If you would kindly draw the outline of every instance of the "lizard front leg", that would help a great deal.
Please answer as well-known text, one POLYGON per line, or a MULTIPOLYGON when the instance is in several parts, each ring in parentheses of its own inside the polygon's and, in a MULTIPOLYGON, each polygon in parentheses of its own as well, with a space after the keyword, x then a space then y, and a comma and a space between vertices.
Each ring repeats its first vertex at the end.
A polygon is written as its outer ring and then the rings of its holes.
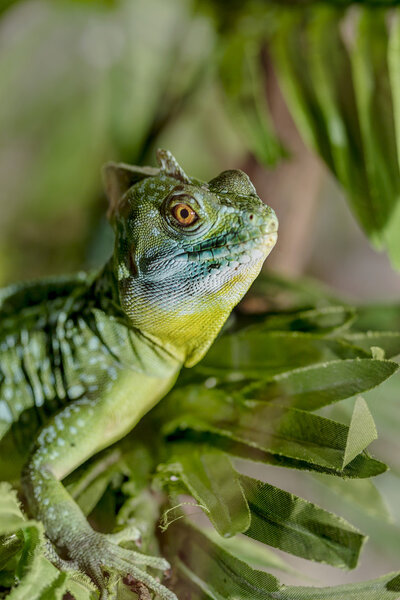
POLYGON ((170 566, 163 558, 147 556, 118 546, 118 537, 97 532, 92 529, 81 511, 61 482, 63 478, 95 453, 124 436, 162 395, 163 383, 138 374, 126 376, 122 374, 107 391, 97 399, 83 398, 69 405, 51 419, 41 431, 36 441, 30 458, 23 472, 23 487, 31 513, 44 524, 47 537, 90 577, 100 590, 102 600, 107 598, 107 569, 116 569, 123 575, 129 575, 155 592, 161 600, 177 600, 175 595, 144 570, 147 566, 166 571, 170 566))

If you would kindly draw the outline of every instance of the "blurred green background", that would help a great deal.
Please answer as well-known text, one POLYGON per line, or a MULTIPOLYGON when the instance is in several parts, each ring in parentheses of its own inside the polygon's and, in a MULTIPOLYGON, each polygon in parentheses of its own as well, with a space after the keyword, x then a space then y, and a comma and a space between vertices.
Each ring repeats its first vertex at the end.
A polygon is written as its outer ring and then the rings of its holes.
MULTIPOLYGON (((105 218, 106 203, 101 180, 101 165, 108 160, 154 165, 156 147, 169 148, 189 174, 208 180, 225 168, 243 168, 254 181, 260 196, 277 211, 280 222, 280 239, 266 267, 286 276, 312 276, 359 303, 369 299, 396 300, 400 291, 400 278, 393 267, 400 267, 400 188, 398 143, 400 136, 400 30, 398 9, 365 3, 270 2, 250 1, 229 3, 182 0, 117 0, 113 2, 28 0, 0 3, 0 284, 101 266, 112 250, 112 235, 105 218)), ((395 526, 379 516, 360 514, 339 489, 336 501, 326 497, 325 488, 308 475, 269 468, 262 476, 346 516, 372 536, 360 568, 350 575, 291 557, 288 561, 324 584, 363 580, 399 567, 400 552, 399 488, 396 470, 400 472, 399 449, 398 380, 392 380, 367 396, 381 435, 375 453, 394 468, 375 482, 391 506, 395 526)), ((256 309, 258 300, 247 299, 248 310, 256 309)))
MULTIPOLYGON (((331 39, 325 67, 333 92, 312 97, 306 87, 321 90, 324 82, 315 59, 315 45, 321 61, 326 50, 317 37, 326 26, 354 28, 354 7, 336 9, 311 3, 307 8, 252 1, 229 4, 183 0, 132 0, 110 2, 44 1, 4 2, 0 17, 0 175, 2 187, 0 283, 98 266, 110 252, 111 239, 104 217, 106 204, 99 170, 106 160, 120 160, 136 164, 154 164, 154 149, 160 145, 171 149, 188 172, 206 180, 225 168, 242 167, 254 178, 261 197, 275 208, 281 221, 280 241, 268 264, 283 274, 312 274, 356 297, 398 295, 400 284, 385 255, 373 251, 353 219, 331 172, 341 181, 354 214, 375 245, 388 248, 393 263, 398 262, 396 246, 385 241, 388 220, 395 227, 399 180, 393 120, 396 113, 393 101, 398 83, 381 70, 369 73, 359 95, 364 99, 371 87, 379 97, 371 97, 365 116, 362 106, 338 102, 349 93, 351 79, 335 82, 332 65, 343 58, 331 39), (299 34, 304 52, 298 74, 288 72, 280 45, 287 38, 294 44, 299 34), (370 145, 380 158, 378 178, 368 167, 370 145), (369 224, 391 204, 383 226, 369 224), (348 165, 350 180, 360 183, 355 191, 343 172, 343 164, 348 165), (374 139, 373 123, 384 139, 374 139), (367 198, 367 187, 377 198, 367 198), (356 148, 354 129, 360 137, 356 148)), ((363 20, 379 29, 367 34, 374 45, 354 49, 350 60, 371 64, 371 51, 381 57, 388 42, 388 31, 382 32, 380 19, 398 18, 389 10, 367 9, 363 20)))

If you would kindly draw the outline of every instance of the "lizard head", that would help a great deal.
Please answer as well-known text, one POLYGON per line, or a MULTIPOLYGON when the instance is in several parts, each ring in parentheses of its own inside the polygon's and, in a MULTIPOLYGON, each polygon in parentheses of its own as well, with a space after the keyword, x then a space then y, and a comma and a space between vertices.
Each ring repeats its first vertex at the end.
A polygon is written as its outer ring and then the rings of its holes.
POLYGON ((110 202, 109 217, 115 231, 114 265, 119 288, 121 306, 133 325, 160 341, 183 360, 188 367, 195 364, 205 353, 233 308, 244 295, 259 272, 265 259, 277 241, 278 222, 274 212, 260 200, 248 176, 240 170, 225 171, 207 183, 188 177, 169 152, 160 149, 157 154, 160 169, 111 163, 105 166, 105 182, 110 202))

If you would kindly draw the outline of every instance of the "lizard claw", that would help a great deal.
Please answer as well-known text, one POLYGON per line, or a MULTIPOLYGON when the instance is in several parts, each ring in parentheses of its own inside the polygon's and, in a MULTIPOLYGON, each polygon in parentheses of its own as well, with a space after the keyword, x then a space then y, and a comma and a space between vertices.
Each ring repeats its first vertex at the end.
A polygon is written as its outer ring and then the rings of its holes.
POLYGON ((147 600, 145 589, 153 591, 160 600, 177 600, 176 595, 145 570, 149 567, 166 572, 170 567, 169 563, 163 558, 155 556, 150 556, 118 546, 118 541, 132 539, 132 537, 126 538, 126 531, 115 534, 104 534, 94 531, 84 537, 70 542, 68 550, 75 563, 79 565, 80 570, 87 574, 99 589, 101 600, 108 598, 108 575, 111 570, 117 571, 127 580, 129 585, 135 584, 140 598, 147 600), (125 534, 119 537, 119 533, 125 534))

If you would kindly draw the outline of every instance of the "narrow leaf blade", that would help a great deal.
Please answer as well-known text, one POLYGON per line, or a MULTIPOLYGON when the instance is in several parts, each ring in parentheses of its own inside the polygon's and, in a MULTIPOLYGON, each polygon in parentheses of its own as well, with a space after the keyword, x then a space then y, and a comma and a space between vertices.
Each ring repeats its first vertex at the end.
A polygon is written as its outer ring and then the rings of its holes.
POLYGON ((342 518, 326 511, 302 498, 296 496, 269 484, 241 475, 241 481, 251 512, 251 526, 245 533, 252 538, 300 557, 332 565, 337 567, 352 569, 357 565, 358 559, 365 537, 355 528, 342 518))
POLYGON ((243 600, 264 600, 275 597, 271 594, 278 591, 281 586, 275 577, 265 572, 253 569, 244 562, 236 558, 216 544, 192 525, 181 520, 167 531, 167 542, 171 560, 175 568, 197 588, 203 592, 204 597, 219 600, 226 598, 237 598, 243 600))
POLYGON ((227 455, 215 449, 205 448, 197 448, 193 445, 175 446, 173 457, 170 462, 170 468, 180 477, 190 493, 197 500, 199 504, 205 508, 210 519, 221 536, 229 537, 246 530, 250 523, 250 512, 236 472, 233 468, 227 455))
POLYGON ((302 587, 292 586, 285 587, 276 597, 279 600, 318 600, 398 600, 400 593, 400 573, 392 573, 384 576, 377 579, 355 584, 349 584, 327 588, 302 587))
POLYGON ((370 331, 363 333, 357 332, 345 333, 344 338, 351 344, 361 348, 370 353, 372 347, 379 347, 383 349, 386 358, 390 358, 400 354, 400 333, 396 331, 389 331, 385 332, 375 331, 370 331))
POLYGON ((292 370, 275 376, 267 380, 260 380, 252 382, 239 388, 239 395, 243 398, 276 403, 285 406, 295 407, 304 410, 315 410, 321 407, 372 389, 384 381, 398 370, 398 364, 386 360, 364 359, 347 359, 349 360, 333 361, 292 370))

